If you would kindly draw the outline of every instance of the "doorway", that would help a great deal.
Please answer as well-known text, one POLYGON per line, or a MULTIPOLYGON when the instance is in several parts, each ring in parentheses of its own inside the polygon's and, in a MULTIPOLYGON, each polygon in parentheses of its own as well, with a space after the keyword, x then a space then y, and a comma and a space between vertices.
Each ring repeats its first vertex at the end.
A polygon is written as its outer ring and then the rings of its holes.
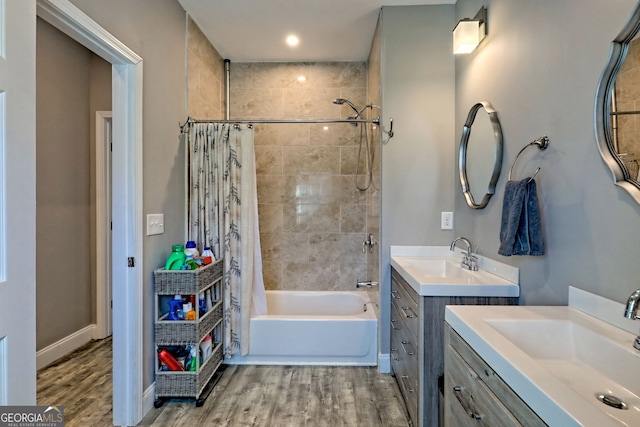
POLYGON ((143 417, 143 383, 141 366, 143 365, 142 294, 142 183, 142 59, 75 6, 67 0, 37 0, 37 15, 99 56, 112 64, 112 83, 113 139, 119 143, 113 146, 112 157, 112 267, 111 271, 113 300, 112 321, 113 331, 113 425, 129 426, 136 425, 143 417))

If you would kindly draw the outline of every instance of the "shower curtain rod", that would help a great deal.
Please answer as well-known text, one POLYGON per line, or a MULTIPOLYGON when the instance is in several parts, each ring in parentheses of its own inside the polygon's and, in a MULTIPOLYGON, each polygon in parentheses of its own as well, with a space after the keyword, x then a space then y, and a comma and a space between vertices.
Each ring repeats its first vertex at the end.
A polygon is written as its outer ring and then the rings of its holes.
POLYGON ((188 117, 184 125, 179 125, 182 131, 188 124, 205 123, 219 123, 242 124, 303 124, 326 123, 349 123, 353 124, 362 123, 369 123, 379 125, 380 121, 379 117, 370 120, 362 119, 260 119, 252 120, 242 119, 236 120, 226 119, 214 120, 216 119, 199 120, 188 117))
POLYGON ((379 117, 370 120, 364 119, 256 119, 252 120, 246 119, 239 119, 235 120, 231 119, 222 119, 218 120, 214 119, 200 120, 188 117, 185 124, 196 123, 221 123, 244 124, 278 123, 370 123, 379 125, 380 121, 379 117))

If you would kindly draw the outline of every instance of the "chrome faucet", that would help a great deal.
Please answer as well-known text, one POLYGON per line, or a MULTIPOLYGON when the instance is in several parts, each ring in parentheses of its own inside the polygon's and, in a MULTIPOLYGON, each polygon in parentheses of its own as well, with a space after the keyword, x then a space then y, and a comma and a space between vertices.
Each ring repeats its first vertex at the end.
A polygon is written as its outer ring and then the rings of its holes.
POLYGON ((461 261, 461 267, 470 270, 477 271, 478 269, 477 261, 477 257, 472 254, 472 246, 470 242, 467 238, 463 237, 458 237, 451 243, 450 250, 454 252, 457 242, 462 241, 467 245, 467 250, 466 255, 463 251, 463 257, 461 261))
MULTIPOLYGON (((625 310, 624 316, 629 319, 640 320, 640 316, 638 315, 638 311, 640 307, 640 289, 638 289, 629 296, 625 310)), ((640 351, 640 333, 636 338, 634 342, 634 348, 640 351)))

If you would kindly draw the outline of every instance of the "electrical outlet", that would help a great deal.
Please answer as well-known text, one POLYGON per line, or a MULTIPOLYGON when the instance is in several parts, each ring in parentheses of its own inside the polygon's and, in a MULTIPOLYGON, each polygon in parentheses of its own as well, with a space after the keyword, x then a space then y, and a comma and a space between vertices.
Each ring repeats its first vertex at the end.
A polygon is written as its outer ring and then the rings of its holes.
POLYGON ((452 230, 453 228, 453 212, 441 212, 441 229, 444 230, 452 230))
POLYGON ((164 214, 147 214, 147 236, 153 235, 164 234, 164 214))

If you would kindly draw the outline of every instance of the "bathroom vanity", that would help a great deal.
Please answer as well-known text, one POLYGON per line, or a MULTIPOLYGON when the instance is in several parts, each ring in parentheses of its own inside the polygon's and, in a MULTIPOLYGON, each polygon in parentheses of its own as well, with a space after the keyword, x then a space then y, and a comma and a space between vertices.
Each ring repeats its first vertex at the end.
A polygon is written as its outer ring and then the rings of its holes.
POLYGON ((446 308, 445 375, 445 427, 473 426, 515 426, 618 427, 640 425, 640 353, 633 346, 639 322, 624 318, 624 305, 570 286, 569 293, 569 306, 506 306, 489 309, 476 306, 451 306, 446 308))
POLYGON ((517 305, 519 293, 517 281, 518 272, 516 268, 494 264, 489 260, 479 256, 480 272, 468 272, 461 270, 459 254, 450 252, 448 247, 392 247, 391 294, 391 366, 414 426, 439 426, 441 417, 440 408, 441 399, 438 384, 444 374, 444 323, 445 305, 517 305), (509 279, 487 272, 484 268, 494 269, 509 279))

